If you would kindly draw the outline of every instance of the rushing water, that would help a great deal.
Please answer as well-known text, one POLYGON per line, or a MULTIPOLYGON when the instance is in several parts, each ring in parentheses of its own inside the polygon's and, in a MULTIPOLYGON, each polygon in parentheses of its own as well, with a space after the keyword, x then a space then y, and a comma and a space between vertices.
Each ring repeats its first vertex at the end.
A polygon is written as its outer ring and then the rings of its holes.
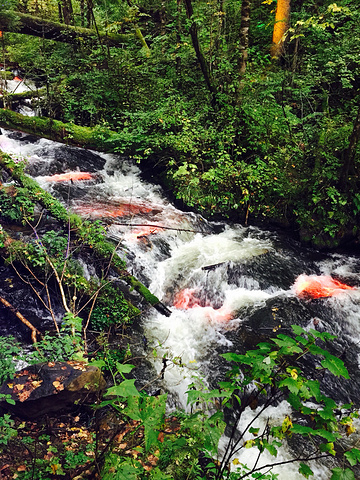
MULTIPOLYGON (((326 254, 301 247, 297 242, 286 239, 275 233, 241 225, 210 222, 198 215, 182 212, 169 202, 160 187, 144 181, 136 165, 126 159, 73 148, 14 132, 3 132, 0 136, 0 149, 28 160, 27 170, 42 186, 60 199, 73 211, 89 219, 99 219, 106 225, 108 236, 118 244, 118 253, 128 261, 130 270, 173 312, 169 318, 150 308, 144 312, 142 327, 149 351, 156 348, 157 356, 151 359, 158 374, 162 369, 164 356, 168 359, 161 387, 170 392, 173 405, 186 406, 186 392, 195 377, 202 377, 208 386, 214 386, 227 368, 219 354, 229 351, 242 352, 275 332, 289 333, 291 324, 328 331, 338 336, 331 351, 343 359, 351 373, 351 381, 343 383, 329 377, 326 381, 328 392, 339 401, 357 401, 360 384, 358 372, 360 355, 360 289, 336 290, 335 295, 311 300, 298 295, 295 288, 296 279, 301 275, 334 276, 352 287, 360 286, 359 276, 360 258, 354 255, 326 254)), ((269 411, 270 420, 283 417, 289 412, 283 403, 269 411)), ((303 477, 297 474, 297 467, 287 467, 280 470, 282 479, 303 477)), ((317 480, 329 478, 327 467, 315 467, 317 480)), ((246 449, 239 461, 251 463, 253 452, 246 449)), ((249 409, 244 416, 249 420, 257 412, 249 409)), ((12 286, 4 285, 2 290, 5 297, 12 286)), ((288 452, 283 450, 281 458, 287 458, 288 452)))

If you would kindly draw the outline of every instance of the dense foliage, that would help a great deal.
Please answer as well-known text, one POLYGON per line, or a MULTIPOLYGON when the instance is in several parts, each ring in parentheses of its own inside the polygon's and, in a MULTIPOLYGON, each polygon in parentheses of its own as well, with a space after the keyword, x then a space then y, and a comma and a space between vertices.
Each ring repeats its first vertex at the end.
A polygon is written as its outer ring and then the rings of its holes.
POLYGON ((271 59, 270 50, 275 1, 253 2, 250 12, 246 70, 240 68, 240 53, 244 47, 242 36, 243 19, 242 2, 235 0, 224 2, 159 2, 155 0, 136 3, 103 2, 99 0, 95 3, 67 2, 60 17, 57 6, 50 2, 14 2, 13 8, 57 21, 96 28, 100 32, 130 34, 122 48, 80 40, 72 44, 13 34, 4 34, 3 47, 7 59, 20 66, 25 75, 47 89, 47 94, 40 100, 42 113, 56 119, 115 131, 116 151, 133 155, 146 167, 155 162, 172 185, 177 197, 208 215, 222 213, 243 222, 256 218, 272 218, 284 225, 296 225, 302 238, 319 246, 334 246, 358 236, 358 221, 360 208, 358 143, 359 117, 359 12, 355 1, 293 2, 290 27, 280 56, 271 59))

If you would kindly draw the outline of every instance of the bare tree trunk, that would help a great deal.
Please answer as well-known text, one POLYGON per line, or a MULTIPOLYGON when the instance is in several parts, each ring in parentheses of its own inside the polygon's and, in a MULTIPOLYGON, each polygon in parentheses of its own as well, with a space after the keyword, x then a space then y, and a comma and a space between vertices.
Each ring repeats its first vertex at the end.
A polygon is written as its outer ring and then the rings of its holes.
POLYGON ((7 11, 0 11, 0 30, 42 37, 42 38, 64 42, 73 44, 77 42, 79 38, 90 40, 94 40, 100 37, 103 44, 111 46, 120 46, 127 42, 129 37, 128 35, 113 34, 98 32, 90 29, 57 23, 43 18, 17 12, 7 11), (16 14, 16 22, 11 21, 16 14))
MULTIPOLYGON (((213 103, 216 103, 215 98, 216 90, 211 78, 210 74, 210 70, 207 62, 201 50, 198 38, 198 32, 196 23, 193 21, 190 28, 190 33, 193 45, 196 55, 199 64, 206 84, 208 89, 212 95, 213 103)), ((185 4, 187 16, 191 21, 194 12, 193 11, 191 0, 185 0, 185 4)))
POLYGON ((240 82, 242 77, 243 77, 246 71, 247 62, 248 56, 249 36, 250 18, 251 0, 242 0, 241 13, 240 33, 239 38, 239 48, 240 54, 238 66, 238 70, 240 75, 240 82))
POLYGON ((283 52, 284 42, 284 35, 287 31, 289 27, 290 14, 291 6, 291 0, 277 0, 277 5, 274 25, 273 32, 272 45, 270 51, 272 57, 276 58, 280 57, 283 52))
POLYGON ((61 3, 62 16, 63 20, 66 25, 73 25, 73 10, 71 0, 61 0, 60 5, 61 3))

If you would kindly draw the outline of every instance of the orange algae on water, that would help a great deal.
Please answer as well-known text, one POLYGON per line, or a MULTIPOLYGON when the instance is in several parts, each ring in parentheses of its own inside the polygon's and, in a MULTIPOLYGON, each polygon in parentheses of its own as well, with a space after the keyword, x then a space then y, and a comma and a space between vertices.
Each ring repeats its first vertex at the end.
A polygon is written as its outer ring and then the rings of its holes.
POLYGON ((92 202, 91 205, 87 204, 74 206, 74 208, 79 215, 88 215, 94 218, 114 218, 127 216, 132 215, 149 213, 153 210, 149 207, 142 204, 128 203, 123 203, 116 205, 111 204, 107 203, 107 204, 99 202, 92 202))
POLYGON ((49 182, 60 182, 73 181, 88 180, 92 180, 94 175, 88 172, 81 172, 75 171, 77 172, 69 172, 60 174, 56 174, 51 176, 45 177, 45 180, 49 182))
POLYGON ((230 321, 233 317, 233 313, 224 305, 220 308, 216 309, 210 306, 201 306, 198 299, 194 296, 195 289, 186 288, 175 295, 174 304, 175 308, 183 310, 194 309, 198 309, 203 314, 211 321, 215 323, 221 323, 230 321))
POLYGON ((341 292, 345 290, 356 290, 356 288, 350 286, 335 279, 330 276, 325 275, 321 276, 312 275, 310 276, 303 274, 298 277, 295 282, 294 287, 295 293, 300 297, 315 299, 318 298, 330 297, 341 292))

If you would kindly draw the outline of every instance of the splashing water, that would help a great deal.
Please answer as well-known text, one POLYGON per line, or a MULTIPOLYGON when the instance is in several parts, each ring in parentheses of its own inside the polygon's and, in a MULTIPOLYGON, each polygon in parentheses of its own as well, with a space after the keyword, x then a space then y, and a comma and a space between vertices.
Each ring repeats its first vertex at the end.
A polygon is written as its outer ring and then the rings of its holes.
POLYGON ((338 294, 346 290, 356 290, 356 288, 352 287, 333 278, 329 276, 317 276, 313 275, 309 276, 304 274, 298 277, 295 282, 294 287, 295 292, 299 297, 317 299, 317 298, 330 297, 334 295, 338 294))

